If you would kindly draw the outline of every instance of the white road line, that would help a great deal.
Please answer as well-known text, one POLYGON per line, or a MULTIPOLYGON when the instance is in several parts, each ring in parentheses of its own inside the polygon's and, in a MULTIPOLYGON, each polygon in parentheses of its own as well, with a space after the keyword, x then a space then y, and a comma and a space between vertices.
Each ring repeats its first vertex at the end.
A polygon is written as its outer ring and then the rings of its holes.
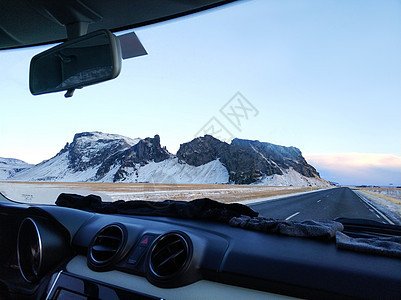
POLYGON ((371 204, 370 204, 366 198, 358 193, 355 193, 361 200, 371 208, 377 213, 376 216, 378 214, 389 223, 389 224, 394 225, 394 222, 393 222, 371 204))
POLYGON ((285 219, 285 220, 289 220, 300 213, 301 212, 297 212, 293 214, 285 219))

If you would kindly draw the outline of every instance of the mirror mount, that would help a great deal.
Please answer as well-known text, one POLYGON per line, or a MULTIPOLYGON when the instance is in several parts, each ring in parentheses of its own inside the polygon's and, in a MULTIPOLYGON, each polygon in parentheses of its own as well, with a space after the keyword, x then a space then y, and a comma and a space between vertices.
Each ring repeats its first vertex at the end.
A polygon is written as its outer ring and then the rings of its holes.
MULTIPOLYGON (((68 40, 74 39, 84 35, 87 34, 87 33, 89 22, 81 21, 79 22, 67 24, 65 25, 67 33, 67 36, 68 40)), ((64 95, 65 98, 70 98, 74 95, 75 89, 69 89, 64 95)))
POLYGON ((69 91, 68 89, 64 96, 65 98, 69 98, 73 96, 75 89, 70 89, 69 91))
POLYGON ((79 22, 78 22, 67 24, 65 25, 67 33, 67 36, 68 40, 74 39, 84 35, 87 34, 87 33, 89 22, 81 21, 79 22))

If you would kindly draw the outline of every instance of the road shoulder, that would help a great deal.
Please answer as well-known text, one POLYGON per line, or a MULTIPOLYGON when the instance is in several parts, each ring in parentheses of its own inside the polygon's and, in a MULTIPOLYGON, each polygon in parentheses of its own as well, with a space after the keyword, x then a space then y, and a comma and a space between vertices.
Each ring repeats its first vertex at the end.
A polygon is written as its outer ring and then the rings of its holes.
POLYGON ((304 192, 295 193, 280 195, 264 198, 254 199, 239 201, 236 202, 242 204, 246 205, 257 204, 258 204, 266 202, 271 201, 297 196, 305 194, 313 193, 330 190, 331 189, 336 188, 338 187, 334 187, 332 188, 324 188, 316 190, 304 192))
POLYGON ((401 225, 401 205, 396 204, 384 198, 385 197, 380 197, 380 194, 374 195, 370 193, 364 191, 358 190, 353 190, 355 193, 361 196, 367 200, 368 200, 369 204, 370 204, 383 213, 391 220, 396 224, 401 225))

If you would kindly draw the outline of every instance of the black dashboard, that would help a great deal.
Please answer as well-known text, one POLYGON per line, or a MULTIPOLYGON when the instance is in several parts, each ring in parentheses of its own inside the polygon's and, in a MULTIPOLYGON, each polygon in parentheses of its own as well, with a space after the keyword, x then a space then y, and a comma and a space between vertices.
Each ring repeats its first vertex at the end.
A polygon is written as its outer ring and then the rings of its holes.
POLYGON ((232 227, 222 223, 157 217, 99 214, 62 207, 46 205, 31 206, 2 200, 0 204, 0 239, 2 247, 0 259, 0 298, 9 299, 208 299, 265 299, 270 296, 317 299, 328 298, 397 299, 401 298, 401 259, 360 253, 338 249, 333 242, 268 234, 232 227))

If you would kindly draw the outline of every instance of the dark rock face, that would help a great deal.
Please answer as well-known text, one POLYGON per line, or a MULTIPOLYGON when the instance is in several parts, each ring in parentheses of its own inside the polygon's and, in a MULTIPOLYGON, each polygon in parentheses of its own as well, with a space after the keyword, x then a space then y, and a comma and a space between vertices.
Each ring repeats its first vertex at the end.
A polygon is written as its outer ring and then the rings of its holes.
POLYGON ((61 152, 68 151, 69 168, 77 172, 79 171, 83 171, 91 167, 94 167, 102 164, 109 159, 110 155, 113 154, 118 153, 130 147, 130 143, 122 137, 117 138, 105 138, 101 133, 93 132, 84 132, 75 135, 72 143, 66 146, 61 152))
POLYGON ((159 162, 164 160, 170 157, 170 155, 166 149, 161 147, 160 143, 160 139, 159 135, 155 135, 153 139, 148 137, 140 141, 135 145, 129 149, 133 153, 133 157, 134 161, 138 163, 152 161, 159 162))
POLYGON ((203 165, 220 157, 229 149, 230 145, 215 138, 209 135, 205 135, 204 137, 200 137, 196 138, 190 142, 181 144, 179 149, 177 153, 177 157, 181 160, 189 164, 194 166, 198 166, 203 165))
POLYGON ((135 168, 137 164, 144 165, 151 161, 160 162, 166 159, 170 158, 171 155, 164 146, 163 149, 160 144, 160 139, 159 135, 155 135, 153 139, 149 137, 139 141, 138 143, 125 151, 120 156, 117 160, 121 165, 119 169, 116 173, 113 180, 114 182, 123 180, 127 174, 127 168, 135 168))
POLYGON ((282 175, 282 170, 292 168, 299 173, 307 177, 320 177, 315 168, 307 163, 300 150, 295 147, 286 147, 264 142, 246 140, 238 139, 234 139, 231 144, 235 147, 238 147, 243 150, 254 154, 254 158, 258 169, 268 176, 275 174, 282 175))
POLYGON ((230 182, 238 184, 249 184, 257 181, 265 176, 269 176, 275 174, 282 175, 284 170, 291 168, 303 175, 307 177, 319 177, 317 171, 310 165, 304 159, 300 150, 294 147, 287 147, 255 141, 239 139, 235 139, 229 144, 223 142, 208 135, 197 138, 190 142, 181 145, 177 155, 179 159, 191 165, 198 166, 217 159, 228 169, 230 182))

